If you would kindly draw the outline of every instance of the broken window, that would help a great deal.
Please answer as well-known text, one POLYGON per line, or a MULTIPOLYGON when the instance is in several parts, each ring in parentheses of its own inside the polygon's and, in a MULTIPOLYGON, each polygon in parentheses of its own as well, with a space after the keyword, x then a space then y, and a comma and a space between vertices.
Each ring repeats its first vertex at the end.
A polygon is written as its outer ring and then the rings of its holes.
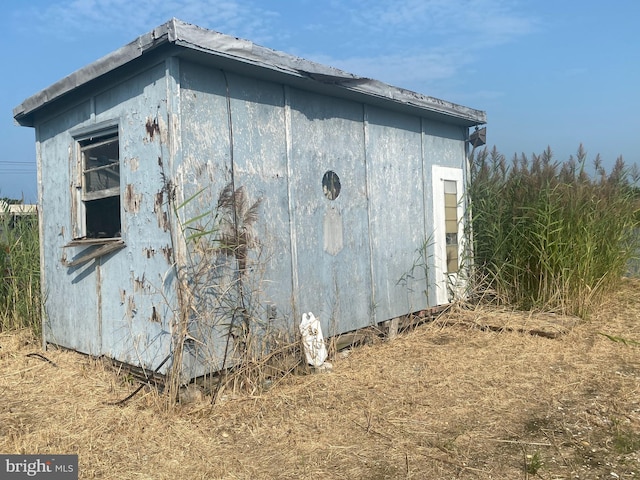
POLYGON ((79 226, 83 238, 115 238, 121 236, 120 190, 120 166, 119 145, 117 128, 106 132, 79 140, 81 177, 79 188, 81 195, 81 208, 83 212, 80 219, 83 223, 79 226))
POLYGON ((447 273, 455 273, 459 271, 458 252, 458 218, 457 185, 455 181, 444 180, 444 187, 445 221, 446 249, 447 273))

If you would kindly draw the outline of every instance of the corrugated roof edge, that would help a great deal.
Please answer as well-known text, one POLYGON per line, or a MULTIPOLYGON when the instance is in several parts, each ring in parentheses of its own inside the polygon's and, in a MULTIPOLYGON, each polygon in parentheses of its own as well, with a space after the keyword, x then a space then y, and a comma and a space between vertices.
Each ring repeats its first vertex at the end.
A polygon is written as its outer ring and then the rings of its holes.
POLYGON ((486 115, 484 111, 477 110, 363 77, 285 53, 257 45, 249 41, 202 28, 174 18, 115 51, 82 68, 27 99, 13 110, 14 117, 20 125, 32 126, 30 117, 32 113, 76 88, 129 62, 162 44, 169 43, 204 52, 208 54, 227 58, 298 77, 352 91, 364 95, 462 119, 472 125, 486 124, 486 115))

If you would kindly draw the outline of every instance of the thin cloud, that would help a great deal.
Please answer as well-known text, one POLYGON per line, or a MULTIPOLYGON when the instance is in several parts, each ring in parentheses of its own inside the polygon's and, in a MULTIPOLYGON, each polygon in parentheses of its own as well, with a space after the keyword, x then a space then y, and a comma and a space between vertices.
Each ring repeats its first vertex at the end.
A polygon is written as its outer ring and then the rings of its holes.
POLYGON ((284 24, 279 11, 289 7, 276 2, 266 3, 242 0, 170 0, 153 4, 128 0, 61 0, 43 7, 25 7, 20 11, 21 23, 43 35, 77 41, 94 34, 102 36, 112 35, 124 43, 174 17, 228 34, 249 39, 265 46, 278 48, 364 76, 379 79, 391 84, 435 95, 441 92, 450 92, 475 60, 474 53, 486 51, 536 31, 539 27, 538 19, 529 16, 512 0, 350 0, 329 0, 320 7, 313 3, 306 4, 309 11, 298 24, 284 24), (327 30, 328 37, 318 37, 315 49, 300 41, 306 32, 315 31, 327 30), (321 25, 312 13, 322 7, 321 25))
POLYGON ((70 40, 86 37, 87 33, 107 34, 111 32, 119 36, 129 34, 133 37, 148 31, 173 17, 232 35, 267 42, 272 36, 271 20, 278 16, 276 12, 258 7, 252 3, 230 0, 176 0, 154 3, 125 0, 63 0, 44 7, 27 7, 16 14, 30 29, 34 29, 43 35, 49 35, 70 40))
POLYGON ((379 31, 385 31, 387 35, 384 40, 393 42, 397 39, 405 40, 409 37, 415 37, 418 42, 422 39, 444 38, 447 43, 490 45, 500 44, 535 31, 538 27, 538 21, 523 12, 515 10, 513 1, 499 0, 399 0, 391 2, 380 0, 358 0, 355 7, 349 9, 352 21, 361 27, 379 31))
POLYGON ((402 87, 415 89, 421 85, 437 83, 454 77, 462 64, 468 63, 465 53, 460 52, 440 51, 435 49, 428 52, 421 52, 409 54, 404 53, 365 57, 332 58, 328 56, 318 55, 308 55, 307 57, 324 64, 328 64, 352 73, 386 82, 390 84, 402 87))
POLYGON ((498 0, 354 0, 348 3, 335 1, 331 3, 335 16, 341 16, 352 25, 353 36, 359 39, 359 45, 351 45, 356 53, 348 57, 321 55, 309 55, 315 59, 331 64, 360 75, 379 79, 392 84, 437 96, 444 92, 451 96, 451 91, 473 64, 477 53, 481 53, 511 42, 540 29, 541 22, 526 11, 517 9, 518 2, 498 0))

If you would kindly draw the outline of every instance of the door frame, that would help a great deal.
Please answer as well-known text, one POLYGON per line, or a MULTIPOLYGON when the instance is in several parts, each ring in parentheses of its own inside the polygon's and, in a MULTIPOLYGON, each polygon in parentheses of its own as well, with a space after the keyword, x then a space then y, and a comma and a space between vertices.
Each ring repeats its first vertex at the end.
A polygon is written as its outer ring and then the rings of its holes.
POLYGON ((432 172, 433 215, 434 223, 434 272, 436 304, 441 305, 449 303, 459 294, 461 289, 459 272, 453 273, 448 273, 447 268, 446 236, 444 196, 445 192, 444 187, 444 181, 455 181, 456 185, 458 232, 457 231, 458 245, 458 258, 461 263, 464 250, 464 206, 463 197, 465 188, 464 181, 464 172, 462 168, 457 168, 432 165, 432 172))

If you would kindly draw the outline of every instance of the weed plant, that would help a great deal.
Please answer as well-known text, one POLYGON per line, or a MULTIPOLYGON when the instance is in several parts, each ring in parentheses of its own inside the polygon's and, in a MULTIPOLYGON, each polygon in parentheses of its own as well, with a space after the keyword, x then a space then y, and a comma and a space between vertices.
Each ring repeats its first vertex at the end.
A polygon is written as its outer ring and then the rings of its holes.
POLYGON ((638 250, 638 191, 635 184, 638 179, 635 169, 628 170, 620 156, 609 173, 605 171, 598 155, 593 162, 593 174, 587 173, 585 152, 581 144, 576 156, 563 163, 556 162, 550 149, 529 158, 525 155, 515 156, 510 163, 496 149, 483 151, 471 157, 469 193, 472 217, 476 279, 483 292, 490 292, 497 301, 511 304, 523 309, 545 309, 587 317, 626 272, 627 266, 638 250))
POLYGON ((38 220, 36 215, 15 216, 10 214, 6 208, 0 211, 0 271, 1 275, 0 288, 0 331, 4 331, 26 327, 32 329, 36 335, 40 333, 41 327, 41 309, 38 220))
POLYGON ((524 470, 527 475, 538 475, 539 471, 544 465, 542 458, 539 452, 536 452, 532 455, 525 455, 525 463, 524 470))
POLYGON ((170 377, 170 400, 178 397, 174 394, 187 378, 182 371, 184 355, 189 355, 205 372, 200 381, 211 394, 214 403, 224 389, 240 389, 252 393, 260 389, 275 377, 282 376, 296 367, 289 358, 296 353, 297 344, 285 332, 273 327, 275 315, 266 310, 263 294, 262 277, 266 262, 259 239, 254 236, 254 225, 259 219, 260 199, 251 202, 245 187, 236 187, 230 182, 220 193, 216 202, 212 200, 210 189, 204 189, 197 192, 173 209, 179 228, 173 244, 182 250, 180 261, 175 263, 178 280, 179 311, 174 313, 178 323, 174 326, 173 368, 170 377), (184 345, 190 345, 186 353, 184 345))
POLYGON ((616 452, 623 455, 629 454, 640 450, 640 434, 636 433, 626 426, 618 419, 612 419, 613 433, 613 446, 616 452))

